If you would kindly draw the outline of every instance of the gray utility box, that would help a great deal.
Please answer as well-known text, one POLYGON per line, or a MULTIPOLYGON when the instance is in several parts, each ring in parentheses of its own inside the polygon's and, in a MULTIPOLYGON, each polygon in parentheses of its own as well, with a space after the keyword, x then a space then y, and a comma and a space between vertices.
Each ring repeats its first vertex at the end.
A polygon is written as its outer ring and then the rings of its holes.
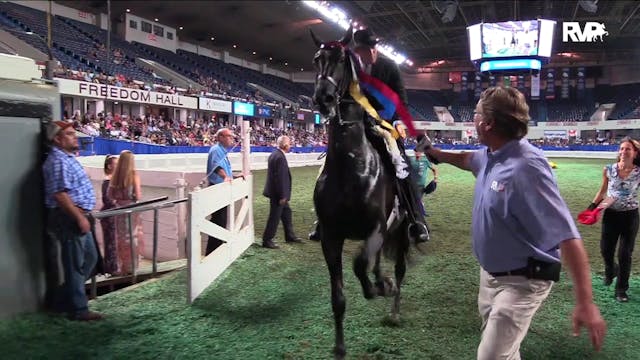
POLYGON ((45 136, 44 130, 46 123, 60 114, 60 95, 54 83, 38 80, 41 74, 33 60, 14 56, 0 55, 0 319, 17 313, 36 311, 43 304, 46 286, 44 243, 45 226, 44 193, 41 167, 46 155, 45 136))

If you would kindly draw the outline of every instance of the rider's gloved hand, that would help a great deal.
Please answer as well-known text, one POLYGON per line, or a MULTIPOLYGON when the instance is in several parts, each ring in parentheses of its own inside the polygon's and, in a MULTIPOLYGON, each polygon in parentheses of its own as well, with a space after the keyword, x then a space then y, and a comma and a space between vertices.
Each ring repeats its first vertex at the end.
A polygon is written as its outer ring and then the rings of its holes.
POLYGON ((423 134, 422 134, 417 137, 418 142, 415 148, 415 151, 424 152, 432 147, 431 141, 430 141, 429 137, 423 134))

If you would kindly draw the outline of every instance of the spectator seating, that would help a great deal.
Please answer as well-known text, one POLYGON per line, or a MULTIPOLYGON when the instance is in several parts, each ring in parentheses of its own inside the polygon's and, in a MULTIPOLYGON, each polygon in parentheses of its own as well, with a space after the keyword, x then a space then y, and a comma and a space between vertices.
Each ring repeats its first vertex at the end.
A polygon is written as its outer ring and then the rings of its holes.
MULTIPOLYGON (((289 80, 182 50, 174 52, 138 43, 129 43, 117 35, 112 35, 110 41, 112 53, 106 53, 107 32, 94 25, 58 16, 53 16, 53 28, 52 55, 68 69, 113 76, 120 75, 149 84, 172 85, 167 81, 137 65, 135 59, 141 57, 155 61, 207 87, 211 93, 234 96, 251 101, 262 100, 275 101, 247 84, 253 83, 280 95, 294 103, 310 106, 305 96, 312 96, 313 85, 293 82, 289 80)), ((594 90, 587 88, 589 95, 579 100, 549 100, 529 101, 531 118, 535 121, 587 121, 594 109, 594 103, 616 103, 616 107, 610 115, 610 119, 640 118, 640 84, 614 86, 599 86, 594 90)), ((42 52, 47 53, 46 39, 47 33, 46 16, 44 12, 10 2, 0 2, 0 28, 9 30, 11 34, 21 39, 42 52)), ((408 90, 409 110, 417 120, 438 121, 433 106, 444 106, 448 108, 456 121, 472 121, 475 101, 459 102, 460 94, 451 91, 408 90)), ((1 52, 12 52, 5 48, 1 52)))
POLYGON ((415 111, 420 115, 419 117, 428 121, 439 121, 433 109, 434 106, 445 106, 449 103, 440 91, 416 90, 407 90, 407 94, 409 102, 410 108, 415 111))
POLYGON ((597 96, 598 102, 602 104, 607 103, 615 103, 616 106, 613 112, 609 115, 609 119, 613 120, 638 118, 638 113, 635 112, 640 104, 640 84, 624 84, 626 85, 612 86, 601 86, 597 88, 597 96))

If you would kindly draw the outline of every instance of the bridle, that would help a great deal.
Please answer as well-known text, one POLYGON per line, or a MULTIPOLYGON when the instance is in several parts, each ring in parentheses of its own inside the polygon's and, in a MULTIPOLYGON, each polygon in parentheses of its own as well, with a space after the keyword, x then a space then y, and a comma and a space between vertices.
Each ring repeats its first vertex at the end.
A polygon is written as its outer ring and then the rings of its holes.
MULTIPOLYGON (((336 115, 339 126, 350 125, 361 122, 361 120, 355 120, 345 121, 342 117, 340 110, 339 111, 341 103, 355 103, 354 99, 346 98, 343 95, 348 92, 348 87, 351 80, 356 74, 353 64, 354 59, 353 59, 349 49, 347 48, 339 42, 330 42, 322 45, 320 51, 330 51, 338 47, 344 55, 344 59, 339 61, 344 61, 343 74, 340 81, 336 81, 333 75, 329 73, 329 69, 334 68, 338 63, 334 64, 334 66, 328 66, 330 61, 325 61, 318 65, 319 70, 315 80, 315 84, 321 81, 327 81, 332 85, 335 90, 333 94, 336 99, 336 115)), ((331 119, 329 118, 325 120, 325 124, 330 123, 331 119)))

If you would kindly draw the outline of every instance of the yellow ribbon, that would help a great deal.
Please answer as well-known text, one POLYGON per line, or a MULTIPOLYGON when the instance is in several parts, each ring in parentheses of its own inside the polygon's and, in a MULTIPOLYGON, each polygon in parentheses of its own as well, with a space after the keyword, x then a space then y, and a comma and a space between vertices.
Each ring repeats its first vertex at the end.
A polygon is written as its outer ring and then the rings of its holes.
POLYGON ((388 122, 380 117, 378 113, 372 106, 366 97, 362 93, 359 86, 358 82, 354 81, 349 85, 349 90, 350 94, 355 101, 362 106, 367 113, 377 121, 380 126, 391 132, 392 136, 396 139, 400 136, 399 135, 395 128, 388 122))

